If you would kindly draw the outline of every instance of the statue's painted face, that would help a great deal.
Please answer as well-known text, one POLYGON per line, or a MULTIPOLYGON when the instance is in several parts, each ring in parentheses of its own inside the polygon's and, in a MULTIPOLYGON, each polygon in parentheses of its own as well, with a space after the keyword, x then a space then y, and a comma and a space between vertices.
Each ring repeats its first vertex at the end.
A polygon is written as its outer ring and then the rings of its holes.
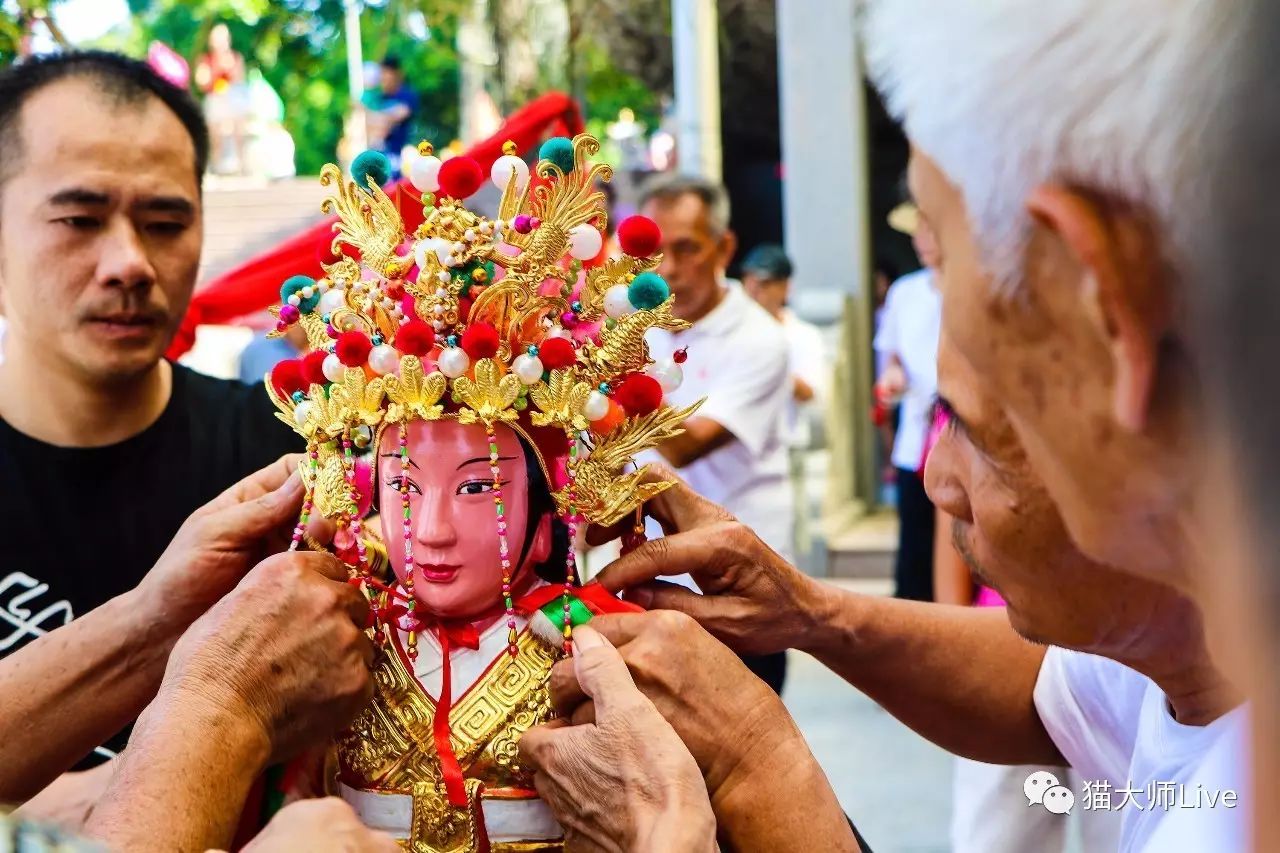
MULTIPOLYGON (((412 571, 414 596, 419 608, 434 616, 450 619, 476 618, 501 606, 502 568, 487 435, 484 426, 445 419, 431 422, 415 421, 408 425, 409 469, 404 472, 399 455, 399 426, 386 429, 379 446, 378 484, 383 531, 393 569, 403 585, 412 571), (408 483, 411 517, 412 565, 406 565, 400 487, 403 480, 408 483)), ((514 585, 517 592, 536 564, 549 556, 551 545, 550 517, 542 516, 525 561, 517 567, 528 529, 529 483, 524 451, 516 433, 504 425, 495 426, 511 563, 516 570, 514 585)))

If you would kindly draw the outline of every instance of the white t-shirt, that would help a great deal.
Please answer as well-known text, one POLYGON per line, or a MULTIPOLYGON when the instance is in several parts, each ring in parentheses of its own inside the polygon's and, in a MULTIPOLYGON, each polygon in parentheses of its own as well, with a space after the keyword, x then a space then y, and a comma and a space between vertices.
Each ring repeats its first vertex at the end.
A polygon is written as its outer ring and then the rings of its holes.
POLYGON ((889 289, 874 344, 875 351, 882 356, 898 355, 906 375, 907 386, 900 405, 899 422, 891 460, 895 467, 911 471, 919 470, 937 388, 937 353, 940 328, 941 299, 930 270, 926 268, 899 278, 889 289))
MULTIPOLYGON (((730 284, 720 304, 688 330, 678 333, 652 329, 647 337, 652 353, 658 358, 683 347, 689 348, 682 386, 667 396, 671 405, 684 406, 706 397, 695 416, 715 421, 734 435, 732 440, 678 471, 694 491, 721 505, 756 532, 763 541, 786 558, 792 558, 792 494, 788 479, 785 418, 791 394, 787 344, 781 325, 743 292, 740 286, 730 284)), ((642 461, 662 461, 655 450, 645 454, 642 461)))
POLYGON ((793 394, 789 396, 787 408, 787 438, 789 446, 804 449, 811 444, 810 418, 821 410, 827 395, 832 373, 832 362, 826 351, 826 346, 821 330, 816 326, 798 317, 791 311, 784 309, 781 321, 788 348, 790 376, 799 378, 808 384, 814 392, 814 397, 806 403, 796 402, 793 394))
MULTIPOLYGON (((1111 810, 1122 811, 1120 853, 1176 853, 1180 851, 1245 852, 1247 819, 1245 786, 1248 778, 1241 746, 1247 724, 1247 708, 1238 708, 1205 726, 1186 726, 1174 720, 1162 691, 1148 678, 1120 664, 1102 657, 1050 647, 1042 664, 1034 692, 1035 708, 1056 746, 1087 783, 1107 782, 1111 810), (1187 807, 1201 796, 1215 796, 1216 806, 1187 807), (1234 808, 1221 796, 1227 791, 1235 792, 1234 808)), ((1074 791, 1077 809, 1086 806, 1086 791, 1074 791)))

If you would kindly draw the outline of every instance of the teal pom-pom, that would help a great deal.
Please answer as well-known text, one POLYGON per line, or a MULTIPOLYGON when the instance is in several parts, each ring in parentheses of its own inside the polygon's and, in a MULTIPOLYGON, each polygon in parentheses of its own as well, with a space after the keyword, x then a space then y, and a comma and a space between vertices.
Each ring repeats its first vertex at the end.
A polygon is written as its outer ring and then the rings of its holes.
POLYGON ((281 287, 280 292, 282 303, 287 303, 290 296, 309 286, 314 289, 311 297, 302 299, 298 309, 302 314, 308 314, 315 310, 321 298, 319 293, 315 290, 316 280, 304 275, 295 275, 286 280, 281 287))
POLYGON ((670 296, 670 288, 662 277, 652 272, 643 272, 636 276, 628 287, 628 299, 635 308, 642 310, 653 310, 665 302, 670 296))
POLYGON ((539 151, 539 159, 549 161, 558 167, 562 173, 568 174, 574 167, 574 154, 572 141, 566 137, 554 137, 544 142, 539 151))
POLYGON ((350 169, 351 174, 358 187, 366 192, 371 192, 368 181, 371 177, 375 184, 382 186, 388 182, 391 176, 391 163, 383 153, 372 150, 366 150, 353 159, 350 169))

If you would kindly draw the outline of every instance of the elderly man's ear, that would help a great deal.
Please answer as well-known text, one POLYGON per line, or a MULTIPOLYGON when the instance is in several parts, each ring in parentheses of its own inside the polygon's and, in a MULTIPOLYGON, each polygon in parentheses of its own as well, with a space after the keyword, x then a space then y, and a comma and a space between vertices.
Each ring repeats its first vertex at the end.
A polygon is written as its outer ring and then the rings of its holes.
POLYGON ((1167 277, 1160 247, 1149 223, 1139 211, 1119 207, 1061 185, 1044 185, 1033 191, 1026 206, 1039 225, 1061 244, 1067 257, 1078 269, 1081 299, 1099 334, 1110 350, 1115 375, 1113 405, 1114 417, 1120 427, 1134 433, 1145 430, 1159 368, 1160 344, 1171 329, 1174 297, 1173 284, 1167 277))

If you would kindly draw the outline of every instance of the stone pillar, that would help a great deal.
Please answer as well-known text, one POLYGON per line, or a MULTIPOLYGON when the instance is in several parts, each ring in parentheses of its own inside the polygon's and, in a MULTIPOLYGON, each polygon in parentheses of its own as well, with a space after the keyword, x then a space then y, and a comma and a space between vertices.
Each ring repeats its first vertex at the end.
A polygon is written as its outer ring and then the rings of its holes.
POLYGON ((856 0, 777 0, 781 132, 784 176, 784 230, 786 247, 796 266, 792 303, 799 314, 819 323, 838 323, 840 340, 830 422, 832 459, 830 509, 847 517, 874 502, 877 481, 874 466, 874 429, 870 423, 871 377, 869 189, 865 101, 855 13, 856 0))
POLYGON ((672 20, 674 85, 677 126, 677 151, 679 171, 717 181, 722 180, 722 164, 718 34, 719 30, 716 0, 672 0, 672 20))

